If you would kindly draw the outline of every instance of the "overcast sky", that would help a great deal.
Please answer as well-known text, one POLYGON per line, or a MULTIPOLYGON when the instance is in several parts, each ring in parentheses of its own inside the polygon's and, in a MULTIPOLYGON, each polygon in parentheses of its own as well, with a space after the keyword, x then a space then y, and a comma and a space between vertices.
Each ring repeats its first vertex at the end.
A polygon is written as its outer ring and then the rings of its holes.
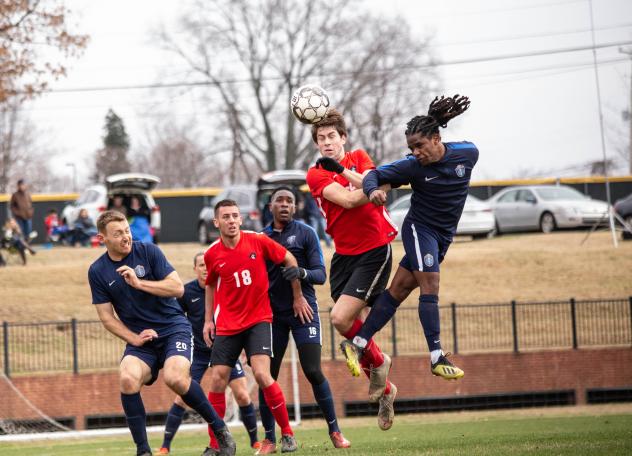
MULTIPOLYGON (((443 134, 444 140, 470 140, 478 146, 481 157, 473 175, 474 180, 499 179, 538 174, 563 176, 587 174, 581 165, 603 159, 592 51, 558 52, 562 50, 591 47, 589 0, 366 0, 365 8, 380 14, 398 14, 407 18, 414 35, 434 35, 432 49, 440 63, 441 86, 437 94, 466 94, 473 100, 470 110, 450 124, 443 134)), ((100 1, 66 0, 81 31, 91 35, 90 44, 81 58, 70 63, 68 77, 54 84, 54 89, 140 85, 161 82, 161 74, 174 74, 173 62, 151 42, 149 31, 161 24, 174 24, 181 2, 173 0, 118 0, 100 1)), ((87 182, 87 157, 100 147, 105 114, 110 107, 123 118, 132 142, 132 150, 144 142, 144 129, 152 122, 152 113, 174 106, 183 113, 194 113, 199 106, 187 99, 181 99, 165 91, 120 90, 71 93, 57 92, 45 94, 27 109, 36 126, 44 131, 48 147, 59 154, 53 164, 58 173, 70 176, 72 171, 66 162, 77 161, 80 186, 87 182)), ((632 50, 632 24, 632 0, 593 0, 596 45, 623 43, 597 49, 597 55, 608 159, 618 157, 614 149, 625 147, 629 134, 621 112, 629 108, 631 60, 619 48, 632 50)), ((426 106, 411 107, 411 116, 425 112, 426 106)))

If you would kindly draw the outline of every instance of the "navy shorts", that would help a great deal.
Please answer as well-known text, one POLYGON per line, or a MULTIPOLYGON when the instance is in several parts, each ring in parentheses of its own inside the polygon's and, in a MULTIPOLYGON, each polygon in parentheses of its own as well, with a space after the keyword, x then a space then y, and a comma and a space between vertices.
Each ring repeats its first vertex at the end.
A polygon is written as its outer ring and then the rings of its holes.
MULTIPOLYGON (((199 383, 200 383, 205 373, 210 366, 211 360, 211 350, 202 350, 194 349, 193 356, 193 361, 191 367, 191 377, 199 383)), ((241 363, 238 359, 230 374, 229 382, 235 379, 245 377, 245 374, 241 363)))
POLYGON ((441 235, 431 228, 420 224, 415 224, 405 220, 402 226, 402 240, 405 251, 405 255, 400 262, 400 266, 410 271, 435 272, 440 272, 440 264, 443 260, 452 241, 452 240, 441 235))
POLYGON ((313 321, 302 324, 299 318, 290 313, 283 315, 275 314, 273 318, 272 330, 273 334, 273 347, 275 351, 280 351, 284 352, 289 340, 289 333, 291 332, 297 346, 308 344, 318 344, 322 346, 322 336, 319 316, 317 308, 312 307, 313 313, 313 321))
POLYGON ((157 338, 139 347, 127 344, 123 357, 130 355, 140 359, 150 367, 151 371, 151 378, 147 385, 154 383, 167 358, 174 356, 183 356, 191 362, 193 351, 193 337, 190 331, 180 331, 167 336, 157 338))

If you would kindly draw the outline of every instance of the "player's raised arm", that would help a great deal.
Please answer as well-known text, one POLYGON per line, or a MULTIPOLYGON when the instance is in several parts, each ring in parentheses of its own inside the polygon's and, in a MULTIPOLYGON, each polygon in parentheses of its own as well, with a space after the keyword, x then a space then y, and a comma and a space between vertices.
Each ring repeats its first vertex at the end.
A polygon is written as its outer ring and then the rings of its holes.
POLYGON ((108 331, 130 344, 138 347, 151 340, 158 337, 158 335, 154 329, 145 329, 139 335, 128 329, 116 316, 112 305, 109 301, 108 303, 96 304, 95 306, 99 317, 103 325, 108 331))
POLYGON ((364 193, 372 203, 383 206, 386 202, 386 188, 396 187, 410 183, 411 169, 411 165, 414 165, 414 160, 408 158, 399 160, 390 164, 381 166, 376 169, 370 171, 364 178, 362 185, 364 193))
POLYGON ((184 286, 176 271, 172 271, 163 280, 147 280, 139 279, 134 271, 131 267, 125 265, 120 267, 116 270, 124 279, 127 284, 137 289, 154 295, 160 297, 174 297, 178 298, 182 296, 184 292, 184 286))
POLYGON ((205 342, 209 347, 212 345, 215 334, 214 311, 214 306, 215 286, 205 285, 205 315, 203 331, 203 337, 205 342))

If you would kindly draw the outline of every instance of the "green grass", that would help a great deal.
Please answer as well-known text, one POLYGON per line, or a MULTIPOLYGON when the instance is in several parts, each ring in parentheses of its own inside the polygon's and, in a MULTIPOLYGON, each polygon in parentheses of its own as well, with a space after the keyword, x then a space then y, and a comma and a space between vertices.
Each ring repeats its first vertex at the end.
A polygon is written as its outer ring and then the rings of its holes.
MULTIPOLYGON (((632 414, 600 414, 577 416, 572 413, 553 416, 546 414, 515 415, 510 412, 485 412, 435 415, 411 415, 398 417, 395 426, 388 432, 379 431, 371 419, 347 419, 342 422, 344 433, 352 442, 352 449, 334 452, 321 421, 311 421, 295 430, 300 447, 297 455, 321 455, 325 454, 356 455, 507 455, 515 456, 525 454, 568 455, 632 455, 632 414)), ((0 455, 16 455, 61 456, 113 454, 120 455, 135 455, 130 436, 84 440, 48 441, 25 443, 0 443, 0 455)), ((173 442, 172 451, 173 456, 200 455, 207 440, 203 431, 180 433, 173 442)), ((254 453, 247 446, 245 432, 239 427, 233 431, 238 443, 237 455, 248 455, 254 453)), ((154 434, 149 437, 155 451, 160 446, 160 435, 154 434)))

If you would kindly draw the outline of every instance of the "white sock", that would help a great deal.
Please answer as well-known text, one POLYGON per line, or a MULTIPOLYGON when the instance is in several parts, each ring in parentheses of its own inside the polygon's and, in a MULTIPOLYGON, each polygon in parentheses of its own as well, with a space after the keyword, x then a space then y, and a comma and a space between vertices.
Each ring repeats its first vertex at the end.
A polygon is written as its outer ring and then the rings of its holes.
POLYGON ((439 359, 439 358, 443 353, 441 349, 437 349, 439 350, 434 350, 430 352, 431 362, 432 364, 436 363, 439 359))
POLYGON ((361 348, 365 348, 368 342, 367 340, 361 337, 357 336, 356 335, 352 341, 354 344, 361 348))

